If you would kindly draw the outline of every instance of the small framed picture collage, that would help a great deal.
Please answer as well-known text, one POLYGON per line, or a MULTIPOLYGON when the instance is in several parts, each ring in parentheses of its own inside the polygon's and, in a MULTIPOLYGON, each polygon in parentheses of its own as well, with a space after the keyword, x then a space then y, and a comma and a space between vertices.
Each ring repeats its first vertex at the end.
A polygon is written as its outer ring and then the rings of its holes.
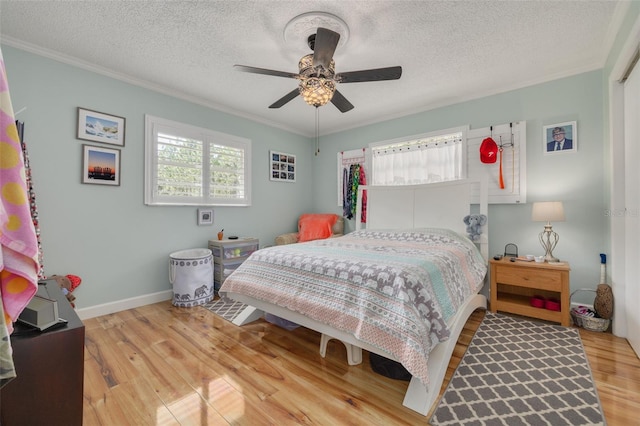
POLYGON ((296 182, 296 156, 289 154, 274 151, 270 151, 270 180, 274 181, 289 182, 296 182))

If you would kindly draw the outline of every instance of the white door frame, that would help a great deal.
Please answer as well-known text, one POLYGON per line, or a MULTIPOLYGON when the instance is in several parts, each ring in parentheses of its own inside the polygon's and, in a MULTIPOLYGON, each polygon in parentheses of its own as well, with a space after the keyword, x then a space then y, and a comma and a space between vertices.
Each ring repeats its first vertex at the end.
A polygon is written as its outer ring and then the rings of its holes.
POLYGON ((613 323, 613 333, 618 336, 627 337, 627 316, 624 304, 627 289, 625 259, 625 204, 625 178, 624 143, 625 139, 624 130, 624 86, 619 82, 640 44, 640 16, 636 21, 609 76, 609 124, 611 165, 610 210, 611 254, 608 260, 614 299, 618 301, 615 305, 613 323))

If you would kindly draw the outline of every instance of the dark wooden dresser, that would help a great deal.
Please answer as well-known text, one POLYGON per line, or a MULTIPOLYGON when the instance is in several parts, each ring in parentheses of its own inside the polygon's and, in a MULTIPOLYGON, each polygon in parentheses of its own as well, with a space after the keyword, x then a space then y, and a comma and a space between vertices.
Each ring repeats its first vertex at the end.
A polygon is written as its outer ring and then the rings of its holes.
POLYGON ((61 327, 41 332, 18 322, 11 337, 14 361, 17 377, 0 389, 0 426, 17 426, 22 425, 73 426, 82 424, 83 408, 84 341, 85 331, 84 325, 54 280, 44 280, 41 285, 45 285, 50 298, 58 301, 59 317, 65 319, 69 322, 61 327))

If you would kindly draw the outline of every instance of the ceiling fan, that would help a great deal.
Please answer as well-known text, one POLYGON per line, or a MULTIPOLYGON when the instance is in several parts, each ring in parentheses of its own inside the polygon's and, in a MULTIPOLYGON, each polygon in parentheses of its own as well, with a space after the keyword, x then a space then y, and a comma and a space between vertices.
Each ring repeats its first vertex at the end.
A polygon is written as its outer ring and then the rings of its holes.
POLYGON ((265 69, 242 65, 233 65, 238 71, 274 76, 299 79, 299 86, 272 104, 268 108, 280 108, 299 95, 310 105, 317 107, 322 106, 330 101, 343 113, 355 108, 336 88, 338 83, 349 83, 400 79, 402 72, 402 68, 398 66, 341 73, 336 74, 333 56, 340 38, 340 34, 326 28, 318 27, 316 33, 308 36, 308 45, 314 53, 303 56, 298 63, 299 73, 294 73, 265 69))

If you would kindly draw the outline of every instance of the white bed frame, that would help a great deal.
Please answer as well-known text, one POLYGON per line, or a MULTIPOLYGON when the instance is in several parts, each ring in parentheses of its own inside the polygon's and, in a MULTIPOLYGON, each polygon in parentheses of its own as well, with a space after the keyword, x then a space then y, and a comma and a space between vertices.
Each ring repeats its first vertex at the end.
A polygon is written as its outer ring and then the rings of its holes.
MULTIPOLYGON (((480 202, 479 209, 473 213, 487 214, 488 194, 486 181, 461 180, 434 184, 397 187, 360 186, 356 217, 360 219, 362 190, 367 190, 367 229, 398 229, 428 227, 449 228, 466 236, 466 226, 463 221, 464 216, 472 212, 470 203, 473 186, 479 186, 480 202)), ((412 378, 404 398, 403 405, 423 415, 427 414, 436 400, 443 382, 446 370, 458 338, 467 320, 474 310, 488 307, 485 295, 476 294, 466 301, 449 323, 451 335, 448 340, 437 345, 430 354, 428 363, 429 379, 429 388, 416 378, 412 378)), ((347 348, 349 363, 359 363, 362 349, 375 353, 390 359, 396 359, 392 355, 357 339, 352 335, 331 327, 288 309, 236 293, 227 293, 227 297, 249 305, 233 322, 237 325, 243 325, 262 317, 267 312, 321 333, 325 345, 328 336, 342 341, 347 348)), ((486 260, 488 256, 488 223, 479 242, 481 252, 486 260)), ((360 221, 356 219, 356 230, 361 229, 360 221)))

